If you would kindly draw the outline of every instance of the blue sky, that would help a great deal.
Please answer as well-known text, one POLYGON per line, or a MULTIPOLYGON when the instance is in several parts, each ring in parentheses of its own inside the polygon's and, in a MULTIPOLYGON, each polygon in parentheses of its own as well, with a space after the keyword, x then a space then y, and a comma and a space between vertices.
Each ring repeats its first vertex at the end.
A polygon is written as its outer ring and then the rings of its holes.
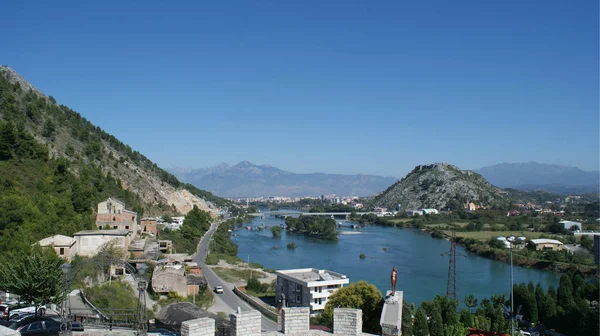
POLYGON ((401 176, 418 164, 444 161, 469 169, 502 162, 534 161, 577 166, 588 171, 599 169, 598 1, 511 1, 318 1, 230 1, 216 2, 112 1, 8 2, 2 3, 0 64, 7 64, 43 91, 74 110, 164 167, 201 167, 247 160, 296 172, 370 173, 401 176))

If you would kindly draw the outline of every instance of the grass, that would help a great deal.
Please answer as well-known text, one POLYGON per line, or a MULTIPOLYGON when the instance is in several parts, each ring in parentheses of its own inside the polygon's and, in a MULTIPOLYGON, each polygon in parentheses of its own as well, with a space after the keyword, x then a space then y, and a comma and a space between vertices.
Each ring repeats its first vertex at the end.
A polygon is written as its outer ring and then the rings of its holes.
POLYGON ((252 273, 252 277, 259 278, 264 278, 265 276, 261 273, 247 269, 226 268, 220 267, 215 267, 211 269, 223 280, 227 282, 234 283, 240 281, 245 281, 250 278, 252 273))
MULTIPOLYGON (((471 232, 456 232, 457 237, 469 238, 482 241, 488 241, 492 238, 499 236, 507 237, 513 235, 517 237, 523 236, 529 239, 534 239, 539 238, 542 236, 550 236, 554 237, 557 236, 548 233, 540 232, 518 231, 475 231, 471 232)), ((451 236, 451 231, 443 231, 447 236, 451 236)))
POLYGON ((409 222, 413 220, 412 218, 396 218, 394 219, 389 219, 389 222, 398 224, 400 223, 404 223, 409 222))
POLYGON ((224 260, 228 263, 232 265, 236 265, 243 262, 243 260, 242 260, 236 256, 227 255, 225 254, 216 253, 212 253, 207 256, 205 263, 208 265, 216 265, 218 264, 220 260, 224 260))

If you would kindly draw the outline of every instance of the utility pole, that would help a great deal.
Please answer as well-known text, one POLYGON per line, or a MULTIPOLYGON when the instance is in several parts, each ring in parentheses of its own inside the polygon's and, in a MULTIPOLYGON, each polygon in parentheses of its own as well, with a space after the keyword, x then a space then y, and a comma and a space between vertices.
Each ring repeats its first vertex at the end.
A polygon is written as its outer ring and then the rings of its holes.
POLYGON ((515 333, 514 326, 514 298, 513 271, 513 257, 512 253, 513 247, 513 242, 509 242, 510 244, 510 264, 511 284, 511 320, 510 318, 511 324, 511 336, 514 336, 514 331, 515 333))
POLYGON ((456 256, 465 256, 462 254, 457 254, 456 249, 456 240, 455 231, 452 231, 452 235, 450 241, 451 246, 450 251, 441 254, 442 256, 449 255, 449 261, 448 276, 447 285, 446 296, 456 301, 456 256))

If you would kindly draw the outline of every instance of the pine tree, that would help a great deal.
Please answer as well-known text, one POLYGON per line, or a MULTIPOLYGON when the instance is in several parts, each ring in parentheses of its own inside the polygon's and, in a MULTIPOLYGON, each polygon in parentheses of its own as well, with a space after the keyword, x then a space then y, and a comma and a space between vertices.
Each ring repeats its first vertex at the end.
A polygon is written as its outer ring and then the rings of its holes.
POLYGON ((558 306, 567 311, 573 306, 575 305, 573 294, 573 286, 570 277, 566 274, 562 274, 560 279, 558 288, 557 293, 557 302, 558 306))
POLYGON ((471 313, 469 309, 463 308, 460 315, 460 324, 461 322, 463 326, 468 327, 475 327, 472 314, 471 313))
POLYGON ((538 319, 543 322, 546 318, 543 315, 543 307, 545 302, 546 296, 540 283, 538 282, 535 289, 535 296, 537 307, 538 315, 538 319))
POLYGON ((430 315, 429 326, 430 336, 444 336, 444 329, 442 316, 441 311, 439 304, 434 303, 430 307, 429 315, 430 315))
POLYGON ((417 312, 415 318, 415 323, 413 328, 414 332, 415 335, 422 336, 428 336, 429 334, 429 330, 427 321, 427 317, 424 309, 421 305, 417 310, 417 312))

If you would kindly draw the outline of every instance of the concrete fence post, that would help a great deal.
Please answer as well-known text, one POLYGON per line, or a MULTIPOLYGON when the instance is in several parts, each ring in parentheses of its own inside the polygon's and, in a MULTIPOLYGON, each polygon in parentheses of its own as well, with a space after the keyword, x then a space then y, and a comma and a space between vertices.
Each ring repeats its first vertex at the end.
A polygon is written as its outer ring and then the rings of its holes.
POLYGON ((282 309, 282 330, 285 335, 305 335, 309 332, 310 328, 310 309, 307 307, 287 307, 282 309))
POLYGON ((360 309, 338 308, 334 308, 333 327, 334 335, 357 336, 362 335, 362 312, 360 309))
POLYGON ((215 332, 215 320, 207 317, 203 317, 205 318, 200 318, 192 320, 182 322, 181 329, 181 336, 214 336, 215 332))
POLYGON ((232 329, 231 332, 231 336, 261 336, 261 315, 259 311, 251 310, 253 311, 248 311, 237 313, 230 315, 230 320, 232 329))

